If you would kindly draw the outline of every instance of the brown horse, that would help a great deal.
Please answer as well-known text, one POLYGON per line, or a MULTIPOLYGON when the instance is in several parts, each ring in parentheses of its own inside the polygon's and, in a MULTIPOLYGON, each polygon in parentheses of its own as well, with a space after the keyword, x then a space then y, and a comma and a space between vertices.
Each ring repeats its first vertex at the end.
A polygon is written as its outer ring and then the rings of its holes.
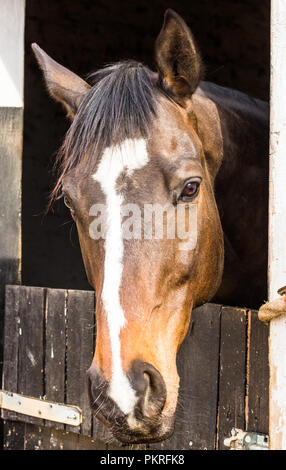
POLYGON ((87 276, 97 295, 97 337, 95 355, 87 376, 91 405, 98 417, 122 442, 150 442, 164 439, 172 433, 179 386, 176 364, 176 355, 188 329, 192 309, 214 297, 221 302, 251 306, 261 303, 266 296, 267 165, 268 109, 266 104, 241 93, 202 81, 202 64, 192 34, 182 19, 173 10, 168 10, 155 47, 157 73, 139 63, 128 61, 109 66, 93 74, 87 82, 57 63, 36 45, 32 47, 44 74, 49 93, 64 105, 72 122, 59 155, 60 170, 54 196, 61 191, 76 223, 87 276))

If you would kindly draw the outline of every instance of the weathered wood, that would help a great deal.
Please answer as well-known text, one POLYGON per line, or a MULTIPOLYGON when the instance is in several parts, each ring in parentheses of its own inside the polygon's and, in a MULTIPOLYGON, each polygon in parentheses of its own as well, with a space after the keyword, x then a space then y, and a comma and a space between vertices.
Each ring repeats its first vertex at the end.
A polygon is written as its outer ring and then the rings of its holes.
POLYGON ((56 430, 52 428, 28 423, 10 423, 9 436, 6 449, 23 450, 107 450, 106 444, 101 442, 96 441, 89 437, 74 433, 71 433, 60 430, 56 430), (20 426, 21 424, 21 428, 16 428, 20 426))
POLYGON ((90 437, 79 434, 61 431, 50 428, 41 427, 27 423, 23 432, 24 436, 24 440, 25 450, 119 450, 131 448, 133 450, 146 449, 146 446, 128 446, 130 447, 115 446, 101 442, 90 437))
MULTIPOLYGON (((4 353, 3 376, 2 385, 4 389, 16 393, 18 384, 18 361, 19 339, 20 309, 20 291, 17 286, 10 286, 6 286, 5 304, 6 306, 4 336, 6 340, 4 344, 4 353)), ((1 412, 2 419, 9 419, 13 420, 18 418, 17 414, 13 412, 9 412, 3 409, 1 412)))
MULTIPOLYGON (((59 289, 47 289, 45 312, 45 395, 47 400, 63 403, 65 402, 65 388, 66 332, 66 291, 59 289)), ((45 424, 54 428, 64 430, 64 424, 51 422, 46 420, 45 424)))
MULTIPOLYGON (((33 424, 27 422, 32 420, 23 415, 6 415, 9 419, 20 420, 26 423, 24 430, 25 437, 23 446, 27 449, 92 448, 121 449, 123 445, 117 441, 98 420, 91 415, 86 387, 86 371, 91 363, 95 346, 95 298, 93 292, 35 288, 22 286, 8 286, 6 290, 6 313, 4 383, 6 389, 40 398, 45 394, 47 399, 81 406, 84 418, 83 425, 77 428, 69 427, 64 431, 64 426, 35 419, 33 424), (83 444, 80 434, 87 436, 83 444)), ((223 440, 234 426, 267 433, 267 327, 257 320, 257 312, 211 304, 207 304, 193 311, 189 331, 179 353, 177 362, 181 383, 174 436, 165 442, 151 445, 151 449, 224 449, 223 440)), ((19 428, 12 427, 15 423, 6 421, 6 435, 10 436, 7 446, 22 445, 19 439, 19 428)), ((147 448, 142 445, 135 448, 147 448)))
MULTIPOLYGON (((18 377, 17 392, 29 396, 34 396, 42 399, 44 395, 44 350, 43 346, 44 328, 44 311, 45 289, 38 287, 22 287, 20 291, 19 306, 20 319, 19 326, 19 339, 18 362, 18 377)), ((39 424, 43 421, 27 416, 23 419, 19 413, 19 419, 23 420, 27 422, 39 424)))
POLYGON ((66 367, 66 384, 67 388, 66 395, 66 403, 73 404, 79 406, 83 412, 83 424, 79 427, 73 427, 67 426, 67 430, 71 432, 80 432, 86 435, 91 435, 92 431, 91 427, 92 419, 86 384, 86 372, 92 362, 93 352, 93 337, 95 318, 95 296, 93 292, 68 290, 67 295, 67 304, 66 308, 67 322, 67 344, 66 367))
POLYGON ((220 315, 221 305, 208 304, 193 310, 189 332, 178 354, 178 371, 180 378, 180 388, 179 401, 177 409, 175 431, 172 438, 162 443, 159 448, 166 449, 182 450, 215 449, 216 437, 216 414, 218 387, 219 345, 220 315))
POLYGON ((228 307, 223 307, 221 311, 221 331, 219 385, 219 395, 217 424, 218 430, 218 449, 226 450, 223 443, 225 437, 230 436, 231 429, 234 427, 244 429, 245 423, 245 397, 246 379, 245 375, 246 369, 246 345, 247 313, 245 310, 228 307))
POLYGON ((24 439, 25 450, 78 450, 79 435, 73 433, 69 433, 54 429, 43 426, 38 426, 26 423, 24 433, 25 438, 24 439))
POLYGON ((25 422, 9 421, 3 421, 4 434, 3 449, 6 450, 23 450, 25 446, 25 422))
POLYGON ((43 434, 44 427, 29 423, 25 423, 24 434, 24 450, 39 450, 48 449, 49 444, 47 440, 46 438, 45 440, 46 434, 46 433, 43 434))
POLYGON ((268 341, 269 327, 258 320, 258 316, 256 311, 250 311, 248 314, 248 338, 247 385, 247 402, 246 425, 246 430, 261 432, 267 434, 269 422, 268 418, 269 398, 269 375, 268 352, 268 341))

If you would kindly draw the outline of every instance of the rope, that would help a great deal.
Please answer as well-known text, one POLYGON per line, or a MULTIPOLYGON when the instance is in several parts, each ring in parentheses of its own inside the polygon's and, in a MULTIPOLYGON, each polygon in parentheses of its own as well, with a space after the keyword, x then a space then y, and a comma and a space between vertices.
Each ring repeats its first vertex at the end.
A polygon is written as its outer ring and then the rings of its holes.
POLYGON ((264 322, 268 322, 272 320, 274 318, 276 318, 282 315, 282 314, 286 314, 286 286, 278 290, 278 293, 282 296, 272 301, 268 302, 261 306, 258 312, 258 319, 264 322))

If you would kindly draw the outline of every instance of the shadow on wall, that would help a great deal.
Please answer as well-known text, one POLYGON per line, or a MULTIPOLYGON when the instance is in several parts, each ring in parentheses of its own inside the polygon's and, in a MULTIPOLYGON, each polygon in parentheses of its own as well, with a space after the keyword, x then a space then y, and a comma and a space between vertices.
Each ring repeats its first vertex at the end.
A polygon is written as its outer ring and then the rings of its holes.
POLYGON ((31 51, 30 44, 35 41, 52 57, 75 72, 83 76, 107 63, 128 58, 132 58, 153 67, 153 46, 162 24, 164 11, 169 7, 175 9, 191 27, 206 65, 206 79, 222 85, 232 87, 262 99, 268 100, 269 76, 269 0, 263 0, 195 0, 191 1, 175 0, 127 0, 121 1, 103 0, 94 2, 90 0, 64 0, 60 1, 26 0, 25 101, 23 171, 23 284, 64 288, 86 289, 90 288, 86 278, 77 237, 76 228, 68 212, 61 201, 56 202, 54 212, 44 215, 48 195, 53 183, 51 171, 55 154, 68 127, 63 110, 49 98, 44 88, 42 77, 31 51))

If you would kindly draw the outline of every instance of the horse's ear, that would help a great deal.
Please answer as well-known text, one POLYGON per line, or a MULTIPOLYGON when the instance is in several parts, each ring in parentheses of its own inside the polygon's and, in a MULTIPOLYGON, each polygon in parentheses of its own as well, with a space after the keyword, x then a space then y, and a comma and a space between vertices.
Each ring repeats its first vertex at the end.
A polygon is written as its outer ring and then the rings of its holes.
POLYGON ((59 64, 47 54, 35 43, 33 43, 32 48, 41 69, 42 69, 47 87, 50 94, 55 100, 61 102, 66 109, 68 117, 72 120, 83 98, 90 88, 90 85, 78 76, 66 68, 59 64))
POLYGON ((161 85, 175 100, 181 102, 191 96, 197 87, 202 77, 202 66, 201 59, 196 46, 191 32, 186 24, 180 16, 174 10, 169 9, 165 12, 164 23, 156 42, 155 49, 155 57, 159 73, 159 77, 161 85))

